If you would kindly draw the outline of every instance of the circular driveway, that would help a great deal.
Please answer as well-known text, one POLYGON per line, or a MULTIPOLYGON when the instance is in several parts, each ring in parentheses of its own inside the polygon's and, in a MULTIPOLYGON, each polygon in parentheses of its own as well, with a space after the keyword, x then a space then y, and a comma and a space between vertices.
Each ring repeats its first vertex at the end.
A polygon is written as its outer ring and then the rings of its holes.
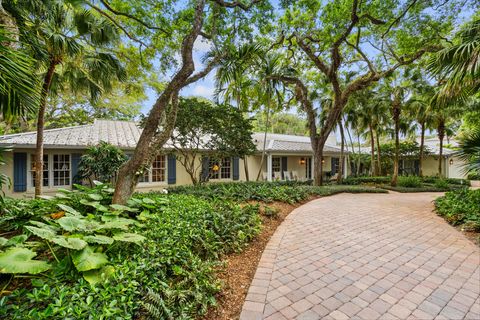
POLYGON ((250 287, 240 316, 240 320, 259 319, 480 319, 480 249, 433 212, 432 200, 440 194, 430 193, 402 194, 392 193, 387 194, 341 194, 312 201, 294 210, 279 227, 265 249, 250 287))

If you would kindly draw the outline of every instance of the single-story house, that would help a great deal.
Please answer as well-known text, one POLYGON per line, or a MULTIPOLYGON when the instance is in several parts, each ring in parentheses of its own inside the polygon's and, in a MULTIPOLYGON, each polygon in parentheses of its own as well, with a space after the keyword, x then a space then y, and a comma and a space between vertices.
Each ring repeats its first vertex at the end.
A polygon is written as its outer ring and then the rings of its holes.
MULTIPOLYGON (((58 188, 71 188, 76 175, 81 157, 89 147, 104 141, 121 148, 127 155, 133 152, 142 130, 137 123, 127 121, 95 120, 93 124, 46 130, 44 134, 44 161, 43 190, 45 194, 54 194, 58 188)), ((264 141, 264 133, 254 133, 252 138, 257 148, 256 154, 246 157, 249 173, 249 180, 254 181, 260 171, 262 180, 285 180, 289 179, 306 180, 313 178, 313 163, 312 150, 309 137, 277 134, 266 134, 266 157, 260 170, 264 141)), ((17 197, 34 195, 34 158, 36 139, 36 132, 27 133, 13 134, 0 136, 0 146, 9 146, 12 150, 5 155, 6 165, 0 167, 1 172, 10 177, 12 182, 11 188, 4 191, 7 196, 17 197)), ((191 184, 190 177, 178 160, 170 141, 165 146, 166 153, 158 156, 144 176, 140 180, 136 190, 141 191, 159 190, 169 186, 191 184)), ((223 159, 220 164, 210 161, 207 166, 219 168, 210 177, 210 181, 245 181, 244 160, 234 157, 223 159)), ((324 148, 323 170, 326 177, 334 176, 338 172, 341 148, 337 145, 335 136, 331 134, 324 148)))
MULTIPOLYGON (((453 178, 466 179, 466 174, 464 170, 465 162, 456 155, 456 150, 450 149, 452 148, 443 147, 442 154, 442 176, 449 178, 453 178)), ((424 146, 428 153, 424 156, 423 163, 423 176, 438 176, 438 163, 440 155, 439 138, 426 138, 424 141, 424 146)), ((401 156, 399 163, 399 175, 419 175, 419 160, 415 157, 410 157, 402 158, 401 156)), ((371 151, 371 147, 360 147, 360 153, 370 155, 371 151)), ((449 141, 444 141, 444 145, 456 147, 458 144, 453 139, 449 141)), ((420 143, 420 138, 418 138, 416 142, 420 143)), ((362 170, 365 172, 366 168, 362 170)))

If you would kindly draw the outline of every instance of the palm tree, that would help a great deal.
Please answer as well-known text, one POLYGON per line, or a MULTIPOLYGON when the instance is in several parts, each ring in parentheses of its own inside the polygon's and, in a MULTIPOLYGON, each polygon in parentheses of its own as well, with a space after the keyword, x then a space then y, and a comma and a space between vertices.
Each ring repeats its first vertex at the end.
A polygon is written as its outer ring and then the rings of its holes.
POLYGON ((23 23, 19 26, 34 55, 38 62, 38 67, 42 74, 43 79, 37 118, 37 137, 35 159, 35 195, 39 196, 42 192, 43 144, 43 136, 45 121, 45 111, 49 96, 63 85, 69 85, 73 91, 80 90, 87 90, 94 101, 104 91, 110 89, 109 83, 115 79, 123 81, 126 77, 124 69, 115 57, 102 49, 118 40, 118 34, 113 24, 90 11, 56 0, 51 0, 40 3, 25 0, 17 2, 16 15, 21 16, 23 23))
POLYGON ((34 111, 39 101, 39 92, 38 79, 34 76, 35 70, 34 66, 35 60, 19 48, 19 42, 12 38, 12 36, 6 29, 2 28, 0 30, 0 114, 4 120, 11 120, 17 116, 21 116, 34 111))
POLYGON ((467 164, 465 167, 466 172, 476 175, 480 175, 480 128, 478 128, 466 133, 461 139, 459 145, 460 151, 457 153, 461 159, 465 161, 467 164))
POLYGON ((457 96, 465 93, 466 89, 469 92, 477 92, 480 87, 480 18, 477 14, 471 21, 464 25, 454 38, 454 43, 439 51, 432 56, 428 64, 428 68, 433 74, 440 75, 446 79, 446 83, 440 94, 442 96, 457 96))
MULTIPOLYGON (((238 48, 234 47, 224 55, 220 62, 215 75, 215 97, 217 101, 222 97, 224 102, 229 102, 234 101, 239 109, 246 114, 250 112, 253 81, 247 77, 248 71, 253 67, 259 63, 261 55, 262 49, 259 45, 253 44, 244 44, 238 48)), ((248 162, 244 161, 244 168, 247 182, 249 180, 248 162)))
POLYGON ((434 93, 434 88, 428 84, 424 83, 424 85, 418 85, 414 88, 414 92, 412 97, 408 100, 407 105, 407 110, 411 118, 415 120, 419 127, 420 131, 420 139, 419 162, 419 176, 422 177, 423 175, 423 163, 425 151, 425 145, 424 147, 425 137, 425 133, 427 129, 433 128, 434 120, 434 116, 430 102, 434 93))

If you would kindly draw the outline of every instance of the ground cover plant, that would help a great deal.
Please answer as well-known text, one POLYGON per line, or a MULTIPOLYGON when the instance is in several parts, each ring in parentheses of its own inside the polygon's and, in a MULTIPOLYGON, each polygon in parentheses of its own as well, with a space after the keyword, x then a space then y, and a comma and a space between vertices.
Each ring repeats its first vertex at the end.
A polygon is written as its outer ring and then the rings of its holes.
POLYGON ((462 226, 463 230, 480 232, 480 190, 459 189, 454 191, 448 192, 442 197, 437 198, 435 201, 435 206, 437 214, 445 218, 447 222, 455 226, 462 226))
POLYGON ((442 192, 465 188, 470 185, 469 181, 465 179, 445 178, 436 177, 400 176, 398 179, 398 183, 396 187, 390 186, 391 177, 387 176, 367 176, 363 177, 351 177, 344 179, 343 184, 361 186, 375 186, 382 189, 400 192, 442 192))

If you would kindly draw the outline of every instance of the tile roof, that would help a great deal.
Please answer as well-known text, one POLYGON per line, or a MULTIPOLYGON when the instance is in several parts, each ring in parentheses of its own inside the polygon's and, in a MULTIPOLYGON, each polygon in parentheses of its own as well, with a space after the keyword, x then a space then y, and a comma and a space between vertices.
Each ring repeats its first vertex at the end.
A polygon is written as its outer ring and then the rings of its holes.
MULTIPOLYGON (((310 137, 304 136, 299 136, 279 134, 274 134, 268 133, 267 135, 266 150, 270 152, 284 152, 303 153, 301 152, 312 153, 313 151, 311 145, 310 137)), ((334 140, 333 135, 326 143, 324 148, 324 152, 341 152, 340 147, 333 144, 334 140)), ((263 150, 264 133, 254 133, 253 138, 258 150, 263 150)))
MULTIPOLYGON (((63 128, 44 130, 44 144, 45 148, 86 148, 104 141, 124 149, 134 149, 139 138, 142 130, 136 122, 129 121, 95 120, 93 124, 63 128)), ((311 153, 312 150, 309 137, 268 133, 267 136, 267 151, 274 152, 311 153)), ((6 145, 17 147, 34 148, 36 143, 36 132, 23 133, 0 136, 0 145, 6 145)), ((254 133, 252 137, 259 151, 263 149, 263 145, 264 133, 254 133)), ((340 152, 340 148, 334 145, 333 135, 327 142, 324 149, 325 152, 340 152)), ((167 142, 167 147, 171 146, 171 142, 167 142)))

